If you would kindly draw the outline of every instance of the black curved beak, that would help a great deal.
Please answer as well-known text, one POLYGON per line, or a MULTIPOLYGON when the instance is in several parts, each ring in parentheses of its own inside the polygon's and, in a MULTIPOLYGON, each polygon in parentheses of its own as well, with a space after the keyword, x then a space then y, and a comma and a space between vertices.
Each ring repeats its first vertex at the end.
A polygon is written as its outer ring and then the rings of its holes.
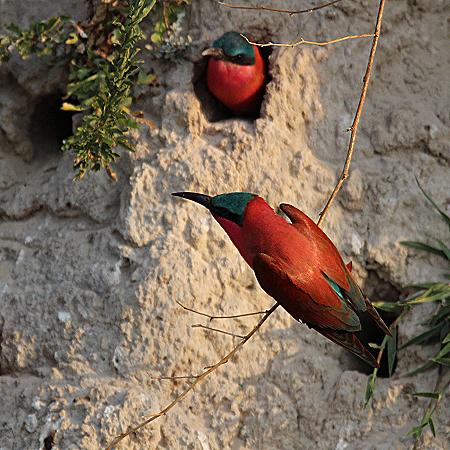
POLYGON ((205 49, 202 53, 202 56, 207 57, 207 56, 212 57, 218 59, 222 59, 224 58, 224 54, 222 49, 221 48, 211 47, 213 48, 209 48, 205 49))
POLYGON ((209 209, 211 208, 211 201, 212 197, 204 194, 189 192, 178 192, 176 193, 172 193, 173 196, 179 197, 193 201, 209 209))

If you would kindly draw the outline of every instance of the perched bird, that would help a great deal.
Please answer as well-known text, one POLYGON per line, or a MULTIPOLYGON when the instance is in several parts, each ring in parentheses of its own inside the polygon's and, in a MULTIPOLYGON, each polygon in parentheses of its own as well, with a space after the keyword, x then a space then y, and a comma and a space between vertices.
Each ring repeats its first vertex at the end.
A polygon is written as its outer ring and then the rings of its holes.
POLYGON ((250 116, 255 115, 259 112, 266 82, 266 67, 258 47, 248 43, 238 32, 227 32, 213 43, 212 47, 203 51, 202 55, 209 57, 206 79, 208 89, 223 104, 238 115, 250 116))
POLYGON ((228 235, 244 259, 253 270, 262 289, 273 298, 295 319, 305 323, 329 339, 349 350, 374 367, 379 367, 376 359, 354 334, 361 330, 360 315, 367 314, 385 333, 390 335, 389 330, 375 309, 351 276, 351 263, 346 266, 335 246, 322 230, 306 215, 295 207, 288 204, 281 204, 280 208, 290 220, 291 224, 275 212, 266 201, 254 194, 243 192, 223 194, 212 197, 203 194, 188 192, 180 192, 173 195, 196 202, 206 207, 228 235))

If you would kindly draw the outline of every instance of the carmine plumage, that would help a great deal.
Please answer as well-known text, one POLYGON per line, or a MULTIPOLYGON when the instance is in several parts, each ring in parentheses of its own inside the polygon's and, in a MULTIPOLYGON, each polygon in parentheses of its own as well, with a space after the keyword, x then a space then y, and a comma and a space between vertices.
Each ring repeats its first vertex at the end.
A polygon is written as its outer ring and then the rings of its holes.
POLYGON ((373 320, 387 335, 391 333, 375 309, 351 276, 351 264, 345 265, 337 249, 328 237, 311 219, 298 209, 288 204, 281 204, 280 209, 290 218, 291 224, 277 214, 261 197, 248 193, 237 193, 223 194, 213 197, 195 193, 183 192, 173 194, 194 201, 208 208, 213 216, 226 232, 242 256, 253 270, 262 289, 271 296, 294 318, 303 322, 329 339, 349 350, 373 366, 378 367, 377 361, 358 339, 355 333, 361 330, 360 314, 368 314, 373 320))
POLYGON ((247 116, 256 115, 260 107, 266 82, 266 67, 258 47, 250 44, 237 32, 227 32, 213 43, 213 47, 205 50, 202 55, 209 57, 206 80, 208 88, 217 99, 236 114, 247 116))

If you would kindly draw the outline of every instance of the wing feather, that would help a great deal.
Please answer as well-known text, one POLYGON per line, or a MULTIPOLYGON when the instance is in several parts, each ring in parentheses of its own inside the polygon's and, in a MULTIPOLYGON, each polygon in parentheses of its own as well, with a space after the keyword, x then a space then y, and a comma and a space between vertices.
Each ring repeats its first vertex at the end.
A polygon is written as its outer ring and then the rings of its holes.
POLYGON ((378 368, 379 366, 378 362, 369 350, 364 347, 364 346, 354 333, 339 331, 326 330, 318 328, 313 328, 317 331, 332 341, 350 351, 372 366, 378 368))
POLYGON ((296 230, 311 242, 319 243, 316 250, 317 256, 321 262, 321 268, 324 274, 342 289, 346 298, 350 303, 354 310, 358 312, 367 312, 381 329, 387 334, 390 335, 389 329, 351 275, 352 267, 352 262, 345 265, 338 251, 334 245, 324 232, 305 214, 301 211, 293 206, 288 204, 281 204, 280 208, 289 218, 296 230))
POLYGON ((357 314, 343 301, 334 292, 319 272, 315 277, 309 274, 303 279, 300 274, 289 273, 289 269, 280 261, 264 253, 258 253, 253 260, 253 268, 259 283, 263 289, 267 293, 280 303, 295 319, 303 321, 309 325, 344 331, 359 331, 361 327, 357 314), (323 296, 333 296, 331 302, 324 300, 323 296), (323 286, 320 286, 320 279, 323 279, 323 286))
POLYGON ((322 271, 344 289, 349 291, 349 284, 347 279, 345 266, 339 253, 335 246, 325 233, 305 214, 301 211, 293 206, 288 204, 281 204, 280 209, 288 216, 296 230, 307 239, 310 243, 315 245, 317 256, 321 261, 322 271))

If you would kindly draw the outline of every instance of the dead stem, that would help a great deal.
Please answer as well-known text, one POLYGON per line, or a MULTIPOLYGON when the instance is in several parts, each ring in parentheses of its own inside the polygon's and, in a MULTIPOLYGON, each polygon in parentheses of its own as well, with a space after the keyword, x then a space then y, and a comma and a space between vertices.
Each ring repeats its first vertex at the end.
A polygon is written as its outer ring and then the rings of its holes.
POLYGON ((219 1, 217 1, 218 4, 224 7, 232 9, 247 10, 256 10, 269 12, 273 12, 284 13, 290 15, 290 16, 298 14, 308 13, 328 7, 338 3, 343 0, 335 0, 325 4, 301 10, 290 10, 274 8, 261 5, 248 6, 244 5, 236 5, 219 1))
POLYGON ((291 43, 275 43, 270 41, 266 43, 260 43, 254 42, 248 39, 245 35, 241 34, 242 37, 249 43, 256 46, 261 47, 267 47, 271 46, 276 47, 288 47, 293 48, 302 45, 306 45, 325 46, 336 43, 342 42, 348 40, 371 37, 375 36, 373 34, 369 34, 351 35, 346 36, 327 41, 319 42, 313 41, 309 41, 302 39, 301 37, 299 41, 291 43))
POLYGON ((197 378, 201 375, 187 375, 183 376, 167 376, 151 377, 151 379, 156 381, 165 380, 173 380, 190 379, 197 378))
POLYGON ((279 304, 274 304, 260 320, 254 328, 225 356, 219 361, 201 374, 189 386, 161 411, 151 416, 136 426, 130 428, 125 432, 116 437, 104 450, 110 450, 126 437, 136 432, 158 418, 164 415, 187 396, 195 387, 198 384, 211 373, 221 366, 227 363, 240 349, 259 329, 263 324, 276 309, 279 304))
POLYGON ((235 315, 221 316, 212 315, 202 312, 195 310, 184 305, 180 302, 176 301, 177 304, 185 310, 188 311, 192 312, 201 316, 208 317, 211 321, 215 319, 232 319, 251 316, 255 315, 259 315, 267 313, 267 310, 240 314, 235 315))
POLYGON ((210 327, 200 324, 195 324, 190 326, 193 328, 200 328, 209 331, 211 331, 227 335, 238 338, 243 339, 246 337, 244 336, 222 330, 210 327))
POLYGON ((385 0, 380 0, 375 30, 373 37, 372 45, 366 70, 363 80, 363 85, 358 105, 352 125, 350 129, 351 134, 344 166, 340 177, 334 189, 320 215, 317 225, 321 225, 331 205, 348 176, 350 166, 355 144, 357 131, 369 84, 372 69, 375 55, 380 34, 383 13, 385 4, 385 0))

